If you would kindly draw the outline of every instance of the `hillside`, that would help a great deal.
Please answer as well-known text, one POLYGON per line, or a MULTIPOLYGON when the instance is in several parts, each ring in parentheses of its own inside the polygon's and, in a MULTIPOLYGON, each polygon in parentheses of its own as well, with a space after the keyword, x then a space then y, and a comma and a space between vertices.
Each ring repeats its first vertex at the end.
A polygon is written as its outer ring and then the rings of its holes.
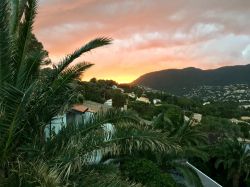
POLYGON ((250 84, 250 64, 246 65, 228 66, 216 69, 206 70, 199 69, 191 67, 183 69, 170 69, 159 71, 148 73, 143 75, 134 81, 133 84, 149 87, 154 89, 161 90, 176 94, 181 94, 187 89, 195 88, 201 86, 205 85, 216 86, 220 86, 232 84, 250 84))

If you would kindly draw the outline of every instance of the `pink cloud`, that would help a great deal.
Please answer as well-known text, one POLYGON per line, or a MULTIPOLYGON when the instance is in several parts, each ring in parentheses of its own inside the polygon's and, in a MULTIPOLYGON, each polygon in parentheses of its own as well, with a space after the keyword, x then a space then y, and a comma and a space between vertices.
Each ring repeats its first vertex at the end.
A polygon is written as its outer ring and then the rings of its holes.
POLYGON ((48 49, 53 60, 57 61, 66 54, 81 46, 89 40, 99 36, 106 36, 114 38, 113 45, 102 49, 98 49, 94 52, 84 55, 80 60, 91 61, 96 64, 94 68, 86 73, 85 79, 90 78, 94 76, 98 78, 110 78, 122 81, 131 81, 142 74, 152 71, 169 68, 180 68, 189 66, 193 66, 201 68, 212 68, 222 66, 228 64, 243 64, 248 63, 246 56, 246 50, 250 42, 250 29, 249 14, 250 1, 244 0, 213 0, 209 1, 205 0, 180 0, 176 1, 166 0, 158 0, 154 1, 146 0, 137 1, 131 0, 122 1, 112 0, 98 1, 100 0, 87 0, 83 1, 79 0, 70 1, 66 0, 42 0, 39 8, 37 20, 35 26, 35 32, 39 40, 43 42, 46 49, 48 49))

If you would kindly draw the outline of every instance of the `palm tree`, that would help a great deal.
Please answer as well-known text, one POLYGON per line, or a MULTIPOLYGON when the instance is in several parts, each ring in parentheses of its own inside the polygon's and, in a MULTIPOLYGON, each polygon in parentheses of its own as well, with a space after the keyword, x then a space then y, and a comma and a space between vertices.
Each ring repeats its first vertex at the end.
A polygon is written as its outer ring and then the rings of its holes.
POLYGON ((74 52, 66 56, 58 65, 54 65, 50 72, 45 75, 41 73, 41 67, 44 62, 44 54, 39 50, 30 50, 32 36, 31 32, 36 12, 37 1, 33 0, 15 0, 11 1, 3 0, 0 4, 0 28, 0 35, 1 39, 0 44, 0 105, 1 112, 0 125, 0 149, 2 150, 0 154, 0 165, 9 159, 12 151, 16 149, 24 142, 34 142, 44 140, 43 135, 44 127, 53 116, 63 109, 65 103, 75 94, 74 89, 74 81, 79 78, 83 71, 93 65, 85 62, 70 66, 71 63, 82 54, 98 47, 110 44, 111 40, 107 38, 98 38, 91 41, 74 52))
POLYGON ((98 160, 101 154, 103 158, 106 156, 113 158, 126 154, 131 154, 135 151, 152 151, 165 152, 175 148, 171 141, 166 139, 164 134, 158 132, 150 131, 148 126, 140 124, 136 116, 129 112, 121 112, 113 110, 104 113, 97 114, 93 119, 86 123, 76 125, 70 124, 58 134, 44 144, 32 145, 26 144, 21 148, 26 151, 19 155, 18 160, 13 164, 18 165, 12 175, 12 179, 5 182, 10 186, 12 181, 19 181, 17 185, 24 186, 28 186, 32 184, 36 186, 44 185, 45 186, 70 185, 95 186, 117 186, 115 184, 120 184, 118 186, 128 186, 132 184, 119 178, 119 172, 118 167, 109 160, 98 160), (107 132, 103 131, 103 124, 112 123, 115 128, 115 132, 110 134, 107 140, 107 132))
POLYGON ((201 132, 196 126, 192 126, 191 121, 187 122, 182 121, 182 123, 178 124, 174 124, 164 113, 160 113, 154 121, 153 126, 158 129, 167 134, 168 138, 172 140, 181 148, 173 152, 164 153, 158 155, 158 162, 164 166, 165 168, 169 168, 173 169, 177 171, 184 176, 185 180, 192 185, 197 186, 203 186, 196 172, 191 167, 186 164, 186 162, 189 158, 198 157, 203 160, 207 160, 207 155, 202 147, 207 144, 207 139, 205 133, 201 132))
POLYGON ((215 163, 215 167, 218 168, 221 164, 223 167, 227 172, 227 179, 228 181, 232 181, 232 186, 234 187, 238 187, 240 184, 240 179, 244 177, 244 181, 247 181, 249 177, 250 167, 250 151, 246 142, 242 142, 238 141, 235 137, 235 139, 229 139, 224 141, 219 144, 218 144, 217 148, 214 153, 215 157, 217 157, 217 159, 215 163))
POLYGON ((155 131, 131 118, 131 114, 110 112, 106 114, 100 114, 93 120, 87 124, 83 124, 78 126, 69 125, 51 140, 45 141, 44 134, 45 127, 52 117, 65 110, 65 106, 70 106, 72 102, 77 94, 77 82, 84 71, 93 65, 92 64, 84 62, 72 66, 72 62, 83 54, 96 48, 107 45, 111 43, 111 39, 107 38, 96 38, 67 56, 60 62, 52 65, 53 68, 44 70, 41 68, 45 64, 44 53, 40 50, 31 50, 32 34, 32 28, 36 12, 37 4, 37 0, 2 0, 0 3, 0 135, 0 183, 6 186, 62 186, 75 185, 82 186, 90 182, 94 184, 97 182, 97 177, 106 181, 103 186, 111 186, 116 184, 119 186, 130 185, 128 182, 120 180, 116 172, 107 172, 116 167, 112 165, 99 163, 91 164, 91 160, 95 154, 109 155, 113 157, 122 154, 128 154, 135 150, 167 151, 171 149, 175 149, 176 145, 166 138, 165 134, 155 131), (104 139, 103 129, 102 125, 111 121, 115 126, 115 133, 110 140, 104 139))

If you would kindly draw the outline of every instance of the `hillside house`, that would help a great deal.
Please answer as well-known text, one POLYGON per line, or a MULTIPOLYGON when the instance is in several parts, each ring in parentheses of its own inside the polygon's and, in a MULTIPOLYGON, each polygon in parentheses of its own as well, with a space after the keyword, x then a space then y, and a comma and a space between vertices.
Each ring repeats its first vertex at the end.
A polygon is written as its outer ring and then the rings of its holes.
POLYGON ((149 99, 145 97, 140 97, 135 100, 138 101, 150 104, 151 103, 149 99))
POLYGON ((107 100, 104 104, 104 105, 112 107, 113 103, 112 99, 107 100))
POLYGON ((153 99, 153 103, 154 105, 159 104, 162 102, 160 99, 153 99))
POLYGON ((68 124, 74 124, 76 125, 81 123, 85 123, 95 116, 94 115, 94 114, 101 111, 106 112, 111 106, 106 105, 90 101, 84 101, 84 103, 82 104, 76 104, 72 106, 70 110, 63 114, 53 117, 49 124, 46 126, 45 131, 45 135, 46 139, 55 135, 59 133, 60 130, 68 124))
POLYGON ((135 93, 133 92, 131 93, 126 93, 126 95, 129 95, 127 96, 133 99, 137 98, 136 97, 135 93))
POLYGON ((196 113, 195 112, 191 118, 191 125, 194 126, 198 124, 200 124, 200 123, 202 119, 202 114, 196 113))

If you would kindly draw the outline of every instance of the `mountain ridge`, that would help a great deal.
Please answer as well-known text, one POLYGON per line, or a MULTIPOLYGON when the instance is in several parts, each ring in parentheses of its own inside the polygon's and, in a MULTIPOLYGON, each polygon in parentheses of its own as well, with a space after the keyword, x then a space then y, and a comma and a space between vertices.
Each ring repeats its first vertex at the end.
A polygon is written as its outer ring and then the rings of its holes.
POLYGON ((231 84, 250 84, 250 64, 245 65, 226 66, 214 69, 210 69, 204 70, 197 68, 193 67, 189 67, 181 69, 169 69, 151 72, 144 74, 131 83, 133 84, 140 85, 149 87, 154 89, 166 91, 176 94, 176 93, 180 93, 186 88, 194 88, 199 86, 208 85, 214 86, 218 85, 219 86, 231 84))

